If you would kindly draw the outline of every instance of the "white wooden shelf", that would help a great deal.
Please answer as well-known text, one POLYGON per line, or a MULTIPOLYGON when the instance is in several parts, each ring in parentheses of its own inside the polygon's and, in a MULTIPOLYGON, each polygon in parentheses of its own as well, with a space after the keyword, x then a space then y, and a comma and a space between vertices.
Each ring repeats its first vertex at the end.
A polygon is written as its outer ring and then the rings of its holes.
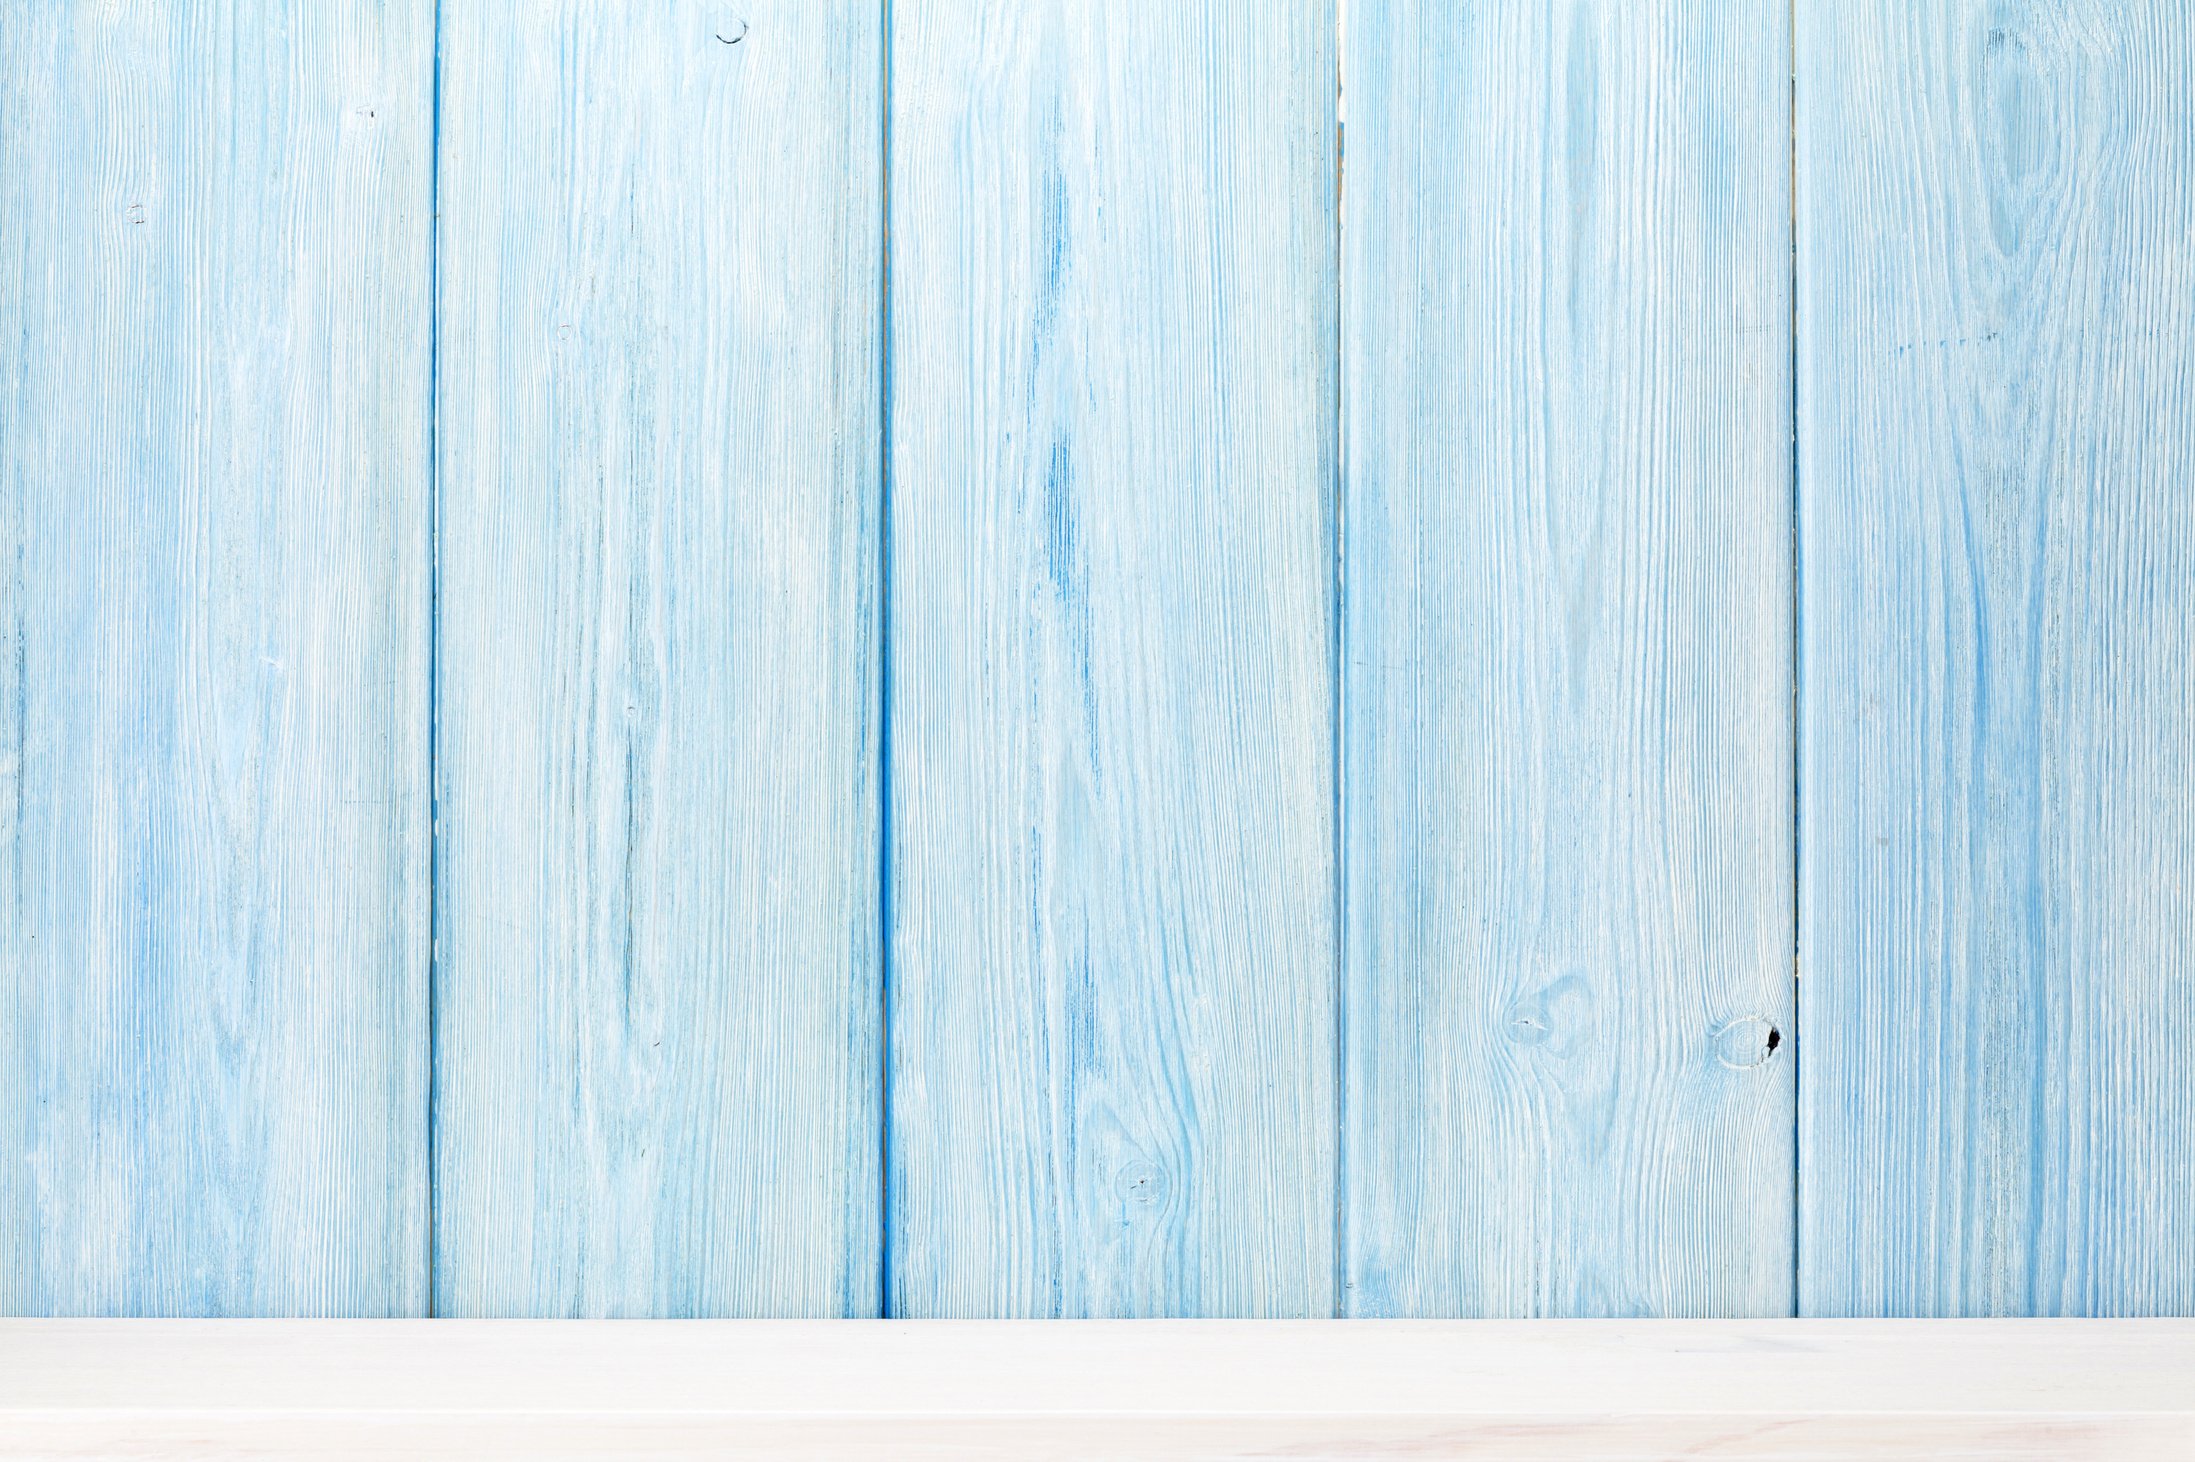
POLYGON ((1068 1458, 1353 1457, 1831 1459, 2195 1458, 2195 1321, 1158 1322, 629 1322, 0 1320, 0 1457, 627 1457, 1068 1458))

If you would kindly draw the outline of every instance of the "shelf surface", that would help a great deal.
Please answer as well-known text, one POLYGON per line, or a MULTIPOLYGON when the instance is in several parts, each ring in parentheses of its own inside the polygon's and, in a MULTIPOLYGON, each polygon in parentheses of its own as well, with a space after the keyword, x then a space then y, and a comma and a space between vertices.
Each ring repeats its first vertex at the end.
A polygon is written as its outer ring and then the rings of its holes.
POLYGON ((1476 1458, 2195 1458, 2195 1320, 2015 1321, 1303 1322, 316 1321, 0 1320, 0 1456, 634 1456, 996 1457, 1465 1456, 1476 1458))

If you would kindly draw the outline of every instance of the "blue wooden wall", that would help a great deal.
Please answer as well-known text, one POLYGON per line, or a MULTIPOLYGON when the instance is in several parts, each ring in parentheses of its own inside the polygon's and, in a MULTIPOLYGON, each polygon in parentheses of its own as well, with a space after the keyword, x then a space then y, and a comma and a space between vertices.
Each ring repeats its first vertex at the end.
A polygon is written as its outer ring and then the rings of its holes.
POLYGON ((2195 6, 2174 0, 561 0, 5 0, 0 5, 0 1313, 389 1315, 1738 1315, 2195 1313, 2195 6))

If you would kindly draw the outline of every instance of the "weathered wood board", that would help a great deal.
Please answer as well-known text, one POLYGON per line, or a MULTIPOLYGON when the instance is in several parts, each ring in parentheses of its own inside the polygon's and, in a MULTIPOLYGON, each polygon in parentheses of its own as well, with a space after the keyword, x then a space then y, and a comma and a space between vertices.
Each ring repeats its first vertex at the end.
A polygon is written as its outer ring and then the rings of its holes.
POLYGON ((417 1315, 427 1306, 429 542, 433 9, 429 3, 137 4, 21 4, 0 15, 0 1313, 417 1315))
POLYGON ((1342 718, 1347 1008, 1344 1175, 1348 1313, 1372 1316, 1783 1314, 1792 1288, 1792 598, 1787 27, 1783 6, 1571 1, 1466 5, 1382 0, 1349 8, 1342 346, 1345 436, 1342 718))
POLYGON ((864 1315, 879 1306, 878 607, 882 52, 878 6, 793 0, 638 8, 500 0, 444 9, 440 203, 439 901, 436 1290, 442 1312, 491 1315, 864 1315))
POLYGON ((1332 1312, 1335 1147, 1332 702, 1335 253, 1334 14, 1324 2, 895 0, 891 52, 888 702, 891 1310, 907 1315, 1312 1315, 1332 1312))
POLYGON ((1864 0, 1803 6, 1798 48, 1799 410, 1803 543, 1801 1304, 1813 1314, 2131 1314, 2195 1312, 2195 485, 2195 25, 2177 0, 2000 4, 1971 0, 1864 0))

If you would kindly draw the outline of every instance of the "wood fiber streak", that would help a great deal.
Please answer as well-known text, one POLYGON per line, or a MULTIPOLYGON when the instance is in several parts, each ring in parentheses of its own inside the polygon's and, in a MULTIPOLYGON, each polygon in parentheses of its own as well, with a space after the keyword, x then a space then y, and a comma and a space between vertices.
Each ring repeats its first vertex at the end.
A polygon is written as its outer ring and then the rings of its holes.
POLYGON ((116 1315, 396 1315, 421 1313, 427 1298, 428 702, 432 5, 425 3, 15 3, 0 14, 0 1311, 116 1315))
POLYGON ((1802 1307, 1815 1314, 2187 1314, 2195 1307, 2195 595, 2195 16, 2178 0, 1862 0, 1802 6, 1798 100, 1804 672, 1802 691, 1802 1307))
POLYGON ((441 153, 440 968, 437 1101, 438 1301, 445 1312, 478 1315, 861 1315, 878 1308, 879 1067, 876 585, 880 431, 881 17, 876 4, 778 0, 643 6, 495 0, 444 7, 441 153))
POLYGON ((1788 33, 1782 4, 1359 1, 1348 16, 1343 286, 1344 532, 1345 1200, 1346 1311, 1367 1316, 1775 1315, 1792 1305, 1793 927, 1788 33))
POLYGON ((891 68, 890 511, 890 1304, 906 1316, 1320 1315, 1332 1312, 1335 1144, 1331 728, 1335 15, 1324 2, 894 0, 891 68))

